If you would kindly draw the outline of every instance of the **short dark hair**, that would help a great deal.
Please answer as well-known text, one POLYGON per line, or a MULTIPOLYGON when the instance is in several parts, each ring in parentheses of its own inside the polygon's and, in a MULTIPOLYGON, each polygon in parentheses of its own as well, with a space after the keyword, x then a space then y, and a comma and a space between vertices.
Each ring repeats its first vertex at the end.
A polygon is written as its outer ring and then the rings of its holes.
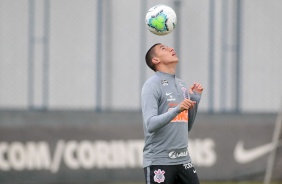
POLYGON ((150 68, 154 71, 156 71, 155 65, 152 61, 153 57, 155 56, 155 52, 154 47, 161 44, 162 43, 157 43, 152 46, 150 48, 147 52, 145 56, 146 63, 149 67, 150 68))

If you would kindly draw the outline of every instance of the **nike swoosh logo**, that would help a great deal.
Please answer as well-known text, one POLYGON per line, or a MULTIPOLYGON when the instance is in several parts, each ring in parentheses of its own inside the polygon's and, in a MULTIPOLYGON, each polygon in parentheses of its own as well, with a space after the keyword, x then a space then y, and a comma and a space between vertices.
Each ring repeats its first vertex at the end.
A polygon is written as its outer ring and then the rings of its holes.
MULTIPOLYGON (((251 162, 259 158, 268 153, 273 149, 275 145, 274 143, 270 143, 260 146, 250 149, 246 150, 244 147, 244 143, 243 141, 239 141, 236 146, 234 150, 234 157, 237 162, 243 164, 251 162)), ((278 143, 281 144, 281 141, 278 143)), ((278 146, 280 146, 279 144, 278 146)))
POLYGON ((166 93, 167 96, 171 95, 173 93, 166 93))

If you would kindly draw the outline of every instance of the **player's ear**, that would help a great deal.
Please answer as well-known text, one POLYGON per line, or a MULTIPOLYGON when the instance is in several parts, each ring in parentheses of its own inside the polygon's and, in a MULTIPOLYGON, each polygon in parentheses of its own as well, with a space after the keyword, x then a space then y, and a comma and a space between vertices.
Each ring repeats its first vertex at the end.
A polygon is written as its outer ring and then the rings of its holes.
POLYGON ((155 57, 152 58, 152 63, 156 64, 155 65, 159 63, 160 62, 159 58, 155 57))

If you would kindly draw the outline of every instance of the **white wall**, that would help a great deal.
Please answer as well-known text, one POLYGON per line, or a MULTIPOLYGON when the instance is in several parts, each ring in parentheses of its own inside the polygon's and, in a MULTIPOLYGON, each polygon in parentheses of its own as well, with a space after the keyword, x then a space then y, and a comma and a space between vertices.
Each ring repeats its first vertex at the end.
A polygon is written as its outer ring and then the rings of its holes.
MULTIPOLYGON (((49 58, 48 97, 48 108, 53 109, 95 109, 97 101, 96 93, 97 87, 96 81, 97 33, 97 19, 97 0, 62 0, 58 1, 50 0, 49 58)), ((153 43, 160 42, 174 47, 175 31, 169 35, 160 37, 154 35, 147 31, 144 22, 139 22, 146 17, 141 13, 142 0, 109 0, 103 2, 103 15, 101 56, 102 70, 101 102, 102 109, 123 110, 136 110, 140 108, 140 88, 143 82, 140 77, 145 67, 146 78, 153 74, 147 67, 143 58, 146 53, 141 53, 142 43, 146 44, 146 51, 153 43), (145 38, 140 38, 141 32, 145 32, 145 38)), ((282 5, 282 1, 276 0, 249 0, 242 2, 242 53, 241 64, 241 102, 240 106, 243 112, 274 112, 278 110, 282 94, 281 72, 282 66, 282 24, 282 12, 278 10, 282 5)), ((28 0, 19 1, 13 0, 0 0, 0 108, 27 108, 29 104, 28 78, 29 74, 28 66, 28 57, 29 11, 28 0)), ((201 82, 205 88, 200 107, 200 111, 207 111, 209 106, 209 70, 208 66, 209 38, 209 1, 201 0, 182 0, 181 7, 181 12, 178 16, 180 20, 176 29, 180 29, 181 39, 179 54, 181 67, 180 76, 189 84, 195 81, 201 82)), ((226 61, 226 69, 222 65, 222 41, 223 1, 215 1, 215 10, 214 65, 215 69, 214 80, 214 111, 234 111, 234 49, 234 24, 233 9, 234 3, 229 3, 226 19, 228 23, 226 40, 227 44, 226 61), (222 80, 223 73, 227 74, 226 79, 222 80)), ((33 96, 33 106, 39 108, 44 105, 43 58, 44 45, 42 41, 44 35, 43 22, 44 0, 35 0, 35 26, 34 81, 32 90, 33 96)), ((147 9, 156 4, 161 3, 174 7, 174 0, 147 0, 147 9)))

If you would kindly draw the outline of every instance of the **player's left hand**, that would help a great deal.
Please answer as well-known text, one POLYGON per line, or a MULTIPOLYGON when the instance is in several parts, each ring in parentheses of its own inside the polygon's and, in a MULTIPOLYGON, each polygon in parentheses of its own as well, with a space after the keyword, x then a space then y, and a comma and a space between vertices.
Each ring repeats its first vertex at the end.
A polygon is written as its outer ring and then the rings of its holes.
POLYGON ((199 83, 194 82, 194 84, 189 88, 189 92, 190 94, 194 94, 194 92, 201 94, 203 92, 203 88, 201 84, 199 83))

